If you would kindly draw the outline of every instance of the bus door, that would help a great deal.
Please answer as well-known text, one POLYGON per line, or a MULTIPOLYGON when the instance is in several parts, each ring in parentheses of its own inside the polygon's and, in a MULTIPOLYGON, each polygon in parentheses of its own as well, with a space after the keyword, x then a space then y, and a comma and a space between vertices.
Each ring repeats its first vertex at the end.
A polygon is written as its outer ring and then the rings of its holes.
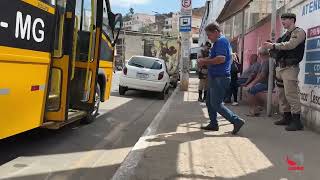
POLYGON ((79 22, 77 22, 75 28, 75 32, 74 43, 76 47, 73 48, 73 57, 72 63, 74 66, 72 71, 72 75, 70 87, 70 100, 69 105, 71 110, 78 110, 85 111, 89 113, 93 111, 95 100, 95 94, 97 78, 99 50, 100 41, 102 14, 101 16, 102 3, 101 5, 102 0, 80 0, 76 2, 75 11, 75 20, 79 22))
POLYGON ((23 1, 1 0, 0 3, 0 78, 0 112, 1 116, 0 121, 0 139, 20 133, 41 126, 43 120, 45 109, 46 93, 48 85, 49 73, 51 58, 51 51, 52 37, 54 26, 54 12, 55 14, 54 4, 50 4, 46 2, 38 0, 27 0, 23 1))
POLYGON ((48 95, 46 105, 46 114, 45 119, 51 121, 64 121, 67 119, 68 107, 68 92, 71 70, 70 72, 71 63, 70 63, 72 43, 72 34, 73 30, 72 25, 72 11, 67 10, 67 0, 56 0, 56 10, 55 33, 55 39, 53 45, 54 49, 53 54, 53 60, 50 72, 50 83, 48 95))
MULTIPOLYGON (((102 97, 102 101, 109 99, 111 90, 111 85, 114 66, 114 46, 113 42, 115 38, 114 37, 114 28, 115 17, 113 13, 111 12, 110 5, 108 0, 103 0, 103 21, 102 26, 101 43, 100 48, 99 77, 102 73, 103 74, 105 78, 105 87, 100 87, 101 89, 104 93, 102 97)), ((101 79, 103 78, 99 78, 99 80, 101 79)))
POLYGON ((94 103, 94 98, 98 60, 97 55, 99 42, 96 38, 100 32, 97 23, 97 0, 57 0, 58 7, 57 10, 57 23, 56 31, 57 37, 55 43, 55 48, 53 64, 51 72, 51 83, 47 106, 47 114, 46 119, 52 121, 66 121, 72 116, 77 116, 80 112, 83 116, 85 112, 90 112, 94 103))

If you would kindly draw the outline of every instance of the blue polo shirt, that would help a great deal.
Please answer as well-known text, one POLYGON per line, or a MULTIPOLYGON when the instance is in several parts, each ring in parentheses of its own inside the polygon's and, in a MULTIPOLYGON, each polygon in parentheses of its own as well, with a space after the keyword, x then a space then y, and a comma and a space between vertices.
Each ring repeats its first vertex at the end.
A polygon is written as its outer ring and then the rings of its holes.
POLYGON ((231 66, 231 53, 232 51, 230 43, 226 37, 222 35, 221 35, 217 41, 215 42, 210 50, 210 58, 214 58, 218 56, 225 56, 225 63, 216 65, 209 65, 208 68, 208 73, 210 76, 211 77, 220 77, 225 76, 229 77, 230 76, 231 66))

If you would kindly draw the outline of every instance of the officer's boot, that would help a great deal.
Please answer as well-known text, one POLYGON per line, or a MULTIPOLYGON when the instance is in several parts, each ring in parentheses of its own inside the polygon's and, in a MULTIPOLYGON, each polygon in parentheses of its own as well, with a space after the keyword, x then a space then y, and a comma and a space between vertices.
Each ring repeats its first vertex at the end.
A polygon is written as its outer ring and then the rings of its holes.
POLYGON ((202 90, 197 91, 199 92, 199 94, 198 101, 201 102, 202 102, 202 90))
POLYGON ((203 101, 206 101, 207 95, 207 91, 204 91, 204 94, 203 101))
POLYGON ((287 131, 294 131, 303 130, 303 125, 300 119, 300 114, 293 114, 292 116, 292 120, 290 124, 286 128, 287 131))
POLYGON ((289 125, 292 120, 292 116, 291 112, 284 112, 283 117, 281 120, 274 122, 275 125, 289 125))

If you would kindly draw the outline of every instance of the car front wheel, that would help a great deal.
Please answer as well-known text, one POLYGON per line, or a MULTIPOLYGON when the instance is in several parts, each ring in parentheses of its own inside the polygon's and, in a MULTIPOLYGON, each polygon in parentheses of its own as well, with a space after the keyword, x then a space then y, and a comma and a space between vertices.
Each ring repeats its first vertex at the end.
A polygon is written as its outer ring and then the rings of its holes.
POLYGON ((164 100, 166 95, 166 91, 165 90, 159 93, 159 98, 160 100, 164 100))
POLYGON ((121 86, 119 86, 119 94, 121 95, 125 95, 126 89, 125 87, 121 86))

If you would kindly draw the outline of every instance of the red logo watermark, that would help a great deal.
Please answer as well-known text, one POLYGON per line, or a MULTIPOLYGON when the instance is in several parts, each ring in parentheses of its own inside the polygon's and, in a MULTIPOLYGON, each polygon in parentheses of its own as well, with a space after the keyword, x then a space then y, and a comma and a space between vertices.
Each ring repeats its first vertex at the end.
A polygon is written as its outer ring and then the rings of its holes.
MULTIPOLYGON (((297 165, 299 164, 295 161, 294 161, 287 156, 286 159, 286 161, 288 165, 288 170, 291 171, 302 171, 304 170, 304 166, 300 165, 297 165)), ((303 156, 296 158, 299 159, 301 164, 303 163, 303 156)))

